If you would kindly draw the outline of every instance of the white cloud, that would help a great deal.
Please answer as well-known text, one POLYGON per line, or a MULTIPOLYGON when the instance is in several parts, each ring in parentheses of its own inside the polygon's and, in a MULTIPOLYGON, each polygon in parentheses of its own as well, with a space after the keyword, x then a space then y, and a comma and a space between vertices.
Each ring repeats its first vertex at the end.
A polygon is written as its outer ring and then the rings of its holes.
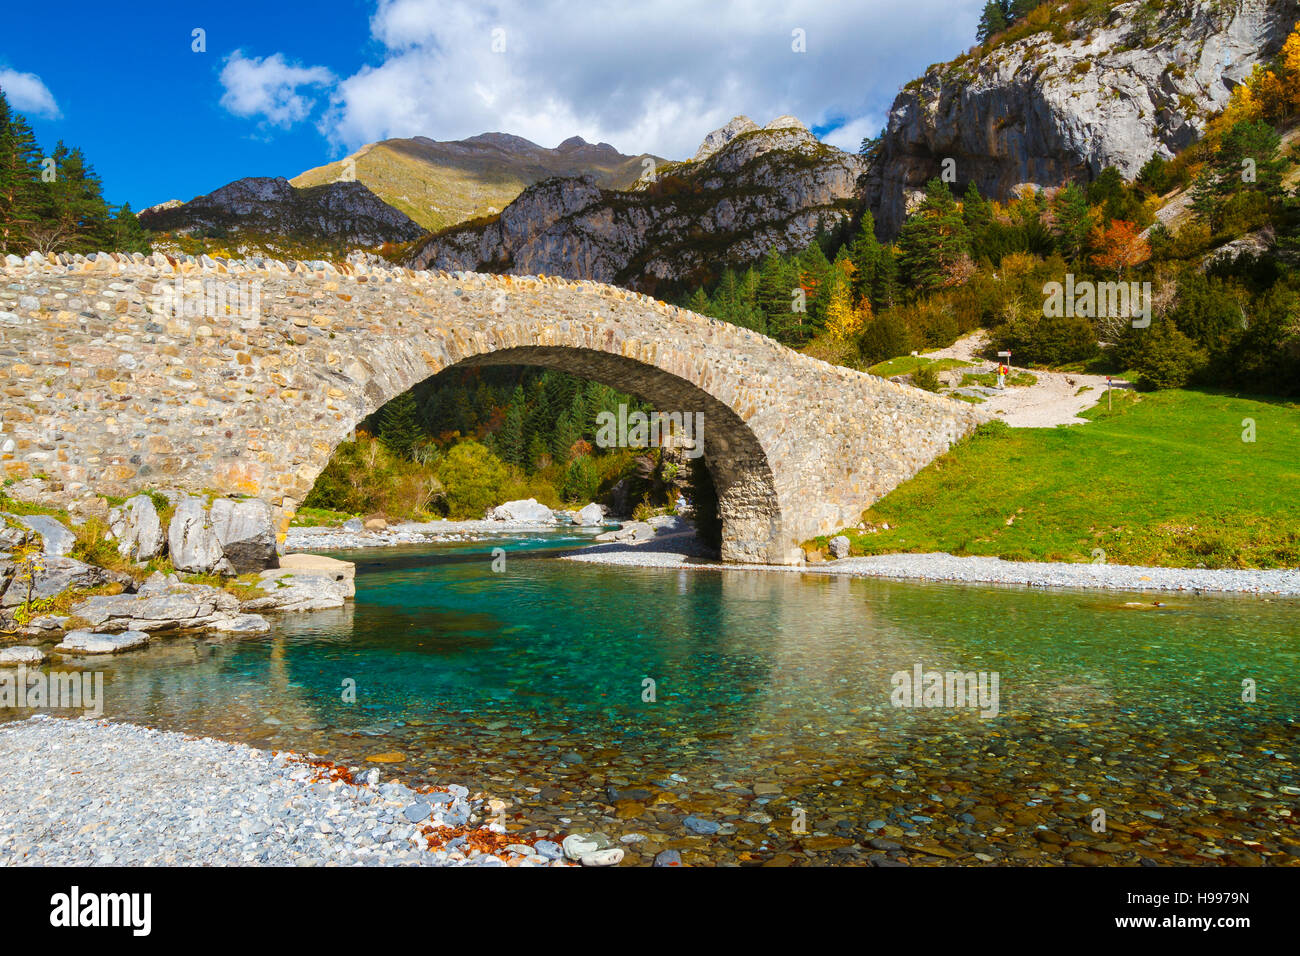
POLYGON ((982 0, 868 0, 849 5, 813 0, 750 0, 702 5, 699 0, 585 0, 501 0, 489 6, 473 0, 381 0, 371 22, 372 37, 382 48, 382 60, 339 82, 319 128, 338 146, 349 149, 385 137, 425 135, 436 139, 457 139, 487 131, 509 132, 552 147, 575 133, 592 142, 608 141, 629 154, 645 150, 674 159, 691 155, 705 134, 742 112, 761 124, 789 112, 810 126, 837 126, 828 140, 854 150, 863 136, 877 133, 898 86, 932 63, 948 59, 972 44, 982 0), (793 30, 804 30, 807 53, 792 52, 793 30))
POLYGON ((317 116, 317 127, 337 148, 350 150, 378 139, 421 135, 448 141, 491 131, 511 132, 550 147, 575 134, 593 142, 608 141, 626 153, 648 151, 673 159, 692 155, 704 135, 741 113, 762 124, 789 112, 811 127, 830 128, 829 143, 855 150, 863 136, 877 134, 899 84, 972 45, 982 0, 866 0, 848 5, 816 0, 740 0, 702 5, 700 0, 458 0, 379 0, 369 25, 377 61, 336 82, 326 68, 289 66, 280 54, 259 61, 234 53, 221 74, 229 110, 285 127, 310 115, 315 101, 299 92, 301 86, 330 86, 329 107, 317 116), (805 37, 806 53, 792 50, 796 29, 805 37))
POLYGON ((259 117, 272 126, 287 127, 308 117, 316 103, 316 98, 298 91, 305 87, 331 86, 335 78, 331 71, 324 67, 305 67, 289 64, 280 53, 263 58, 246 57, 237 49, 226 60, 220 75, 220 81, 224 89, 220 104, 233 114, 244 117, 259 117))
POLYGON ((52 119, 58 119, 62 115, 53 95, 39 76, 31 73, 21 73, 11 69, 0 68, 0 87, 13 108, 20 112, 37 115, 52 119))

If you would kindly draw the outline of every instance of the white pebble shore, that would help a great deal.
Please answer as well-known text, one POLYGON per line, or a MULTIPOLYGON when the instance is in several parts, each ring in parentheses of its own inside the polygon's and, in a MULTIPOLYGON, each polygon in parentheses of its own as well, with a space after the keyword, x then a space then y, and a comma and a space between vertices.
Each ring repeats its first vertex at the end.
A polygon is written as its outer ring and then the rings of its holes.
POLYGON ((525 845, 497 854, 428 849, 420 827, 474 814, 470 827, 488 826, 491 815, 486 798, 474 798, 462 787, 451 786, 445 794, 422 794, 395 782, 353 786, 340 781, 316 782, 319 773, 300 758, 226 742, 99 719, 40 716, 0 725, 0 858, 3 865, 435 865, 564 865, 525 845), (417 826, 410 818, 422 814, 431 795, 430 818, 417 826))
POLYGON ((703 561, 675 549, 647 550, 648 546, 595 547, 564 556, 566 560, 615 565, 699 570, 776 571, 823 575, 1074 589, 1095 589, 1142 592, 1235 593, 1277 596, 1300 596, 1300 570, 1258 570, 1162 568, 1108 564, 1031 562, 1010 561, 989 557, 960 557, 944 553, 916 554, 892 554, 850 558, 800 566, 730 565, 703 561))

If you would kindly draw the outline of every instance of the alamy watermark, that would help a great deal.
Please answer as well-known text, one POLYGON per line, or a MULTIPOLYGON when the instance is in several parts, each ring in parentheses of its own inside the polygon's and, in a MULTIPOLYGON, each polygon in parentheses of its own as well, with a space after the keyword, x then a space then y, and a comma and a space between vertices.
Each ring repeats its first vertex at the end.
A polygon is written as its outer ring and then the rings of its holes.
POLYGON ((232 315, 243 318, 257 318, 261 315, 262 280, 225 280, 207 277, 201 279, 177 276, 172 284, 160 283, 155 289, 150 305, 155 314, 179 318, 218 317, 232 315))
POLYGON ((1073 274, 1067 272, 1064 283, 1053 281, 1045 283, 1043 287, 1044 300, 1043 315, 1050 318, 1074 317, 1091 318, 1131 318, 1133 328, 1145 328, 1151 326, 1152 290, 1150 282, 1094 282, 1090 280, 1076 281, 1073 274))
POLYGON ((628 411, 626 404, 619 404, 617 412, 603 411, 597 414, 596 446, 604 449, 619 448, 642 448, 662 446, 666 437, 681 436, 683 454, 690 459, 698 458, 703 452, 704 413, 654 412, 628 411))
POLYGON ((999 672, 968 672, 925 670, 921 662, 917 662, 911 671, 896 671, 891 678, 893 689, 890 696, 891 704, 897 708, 938 708, 979 707, 979 717, 985 719, 996 718, 999 713, 999 672))
POLYGON ((0 670, 0 708, 21 708, 67 710, 71 709, 82 710, 85 716, 94 717, 102 716, 104 707, 104 676, 102 672, 29 671, 23 664, 14 669, 0 670))

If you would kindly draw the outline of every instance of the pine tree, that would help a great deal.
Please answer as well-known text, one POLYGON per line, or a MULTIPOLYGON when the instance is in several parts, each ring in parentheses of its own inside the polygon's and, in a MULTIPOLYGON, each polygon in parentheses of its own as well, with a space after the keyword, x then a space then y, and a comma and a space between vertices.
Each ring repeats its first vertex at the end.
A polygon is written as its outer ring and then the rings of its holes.
POLYGON ((1259 206, 1271 209, 1280 208, 1283 198, 1281 174, 1284 164, 1278 157, 1280 138, 1272 126, 1263 120, 1243 121, 1236 122, 1223 137, 1216 152, 1193 186, 1192 210, 1214 232, 1223 226, 1224 215, 1229 203, 1241 198, 1252 197, 1259 206))
POLYGON ((946 183, 936 177, 927 184, 926 197, 919 208, 903 225, 898 242, 900 263, 911 285, 918 290, 932 291, 946 284, 950 269, 970 252, 970 236, 961 212, 946 183))
POLYGON ((858 299, 866 298, 870 300, 876 282, 881 264, 882 247, 874 233, 874 219, 870 210, 864 210, 857 237, 849 248, 849 254, 855 270, 853 277, 853 296, 858 299))
POLYGON ((984 7, 977 30, 977 41, 982 44, 992 36, 1002 32, 1009 26, 1008 11, 1008 5, 996 0, 988 0, 984 7))
POLYGON ((899 273, 898 256, 896 247, 892 245, 882 246, 879 265, 875 282, 872 289, 871 300, 874 311, 880 312, 893 307, 902 301, 902 289, 899 273))
POLYGON ((1093 223, 1085 192, 1078 184, 1071 183, 1057 192, 1051 203, 1055 234, 1059 251, 1068 262, 1076 262, 1082 259, 1093 223))
POLYGON ((0 90, 0 253, 22 254, 31 251, 24 233, 38 218, 41 198, 39 186, 40 152, 33 133, 23 116, 12 111, 5 95, 0 90))
POLYGON ((152 251, 149 236, 128 203, 124 203, 117 211, 111 222, 111 251, 148 254, 152 251))
POLYGON ((409 390, 402 393, 384 405, 378 413, 378 438, 396 456, 403 459, 410 459, 413 447, 423 436, 423 431, 420 425, 417 404, 414 394, 409 390))
POLYGON ((995 227, 995 223, 992 204, 981 195, 973 180, 968 186, 962 200, 962 216, 970 236, 971 255, 975 260, 990 256, 990 239, 995 227))
POLYGON ((507 463, 522 467, 526 464, 527 447, 524 434, 526 401, 523 386, 517 384, 507 408, 503 425, 496 435, 494 443, 497 456, 507 463))
POLYGON ((697 288, 685 304, 685 308, 698 314, 705 315, 709 315, 710 304, 708 295, 705 293, 703 288, 697 288))
POLYGON ((760 268, 757 292, 757 310, 763 314, 766 333, 780 341, 786 341, 786 337, 796 325, 794 309, 799 302, 796 294, 799 288, 796 271, 773 246, 768 252, 760 268))
POLYGON ((52 154, 54 175, 51 181, 42 180, 37 222, 27 228, 27 237, 39 252, 64 251, 86 253, 108 248, 111 244, 110 216, 109 207, 102 194, 102 185, 80 149, 67 147, 61 140, 52 154))

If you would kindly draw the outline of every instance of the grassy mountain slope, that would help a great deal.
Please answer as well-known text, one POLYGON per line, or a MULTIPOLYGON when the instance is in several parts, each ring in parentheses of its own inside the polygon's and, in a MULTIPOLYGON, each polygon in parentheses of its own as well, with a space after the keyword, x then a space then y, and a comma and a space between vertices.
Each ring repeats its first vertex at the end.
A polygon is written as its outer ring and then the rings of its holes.
POLYGON ((529 186, 550 177, 591 175, 601 187, 616 190, 631 188, 645 169, 644 160, 663 162, 648 154, 625 156, 607 144, 592 145, 575 136, 551 150, 519 137, 494 132, 459 141, 438 142, 424 137, 387 140, 365 146, 347 158, 305 171, 290 181, 296 186, 312 186, 339 180, 352 164, 355 177, 382 199, 428 229, 436 231, 471 219, 499 212, 529 186))

